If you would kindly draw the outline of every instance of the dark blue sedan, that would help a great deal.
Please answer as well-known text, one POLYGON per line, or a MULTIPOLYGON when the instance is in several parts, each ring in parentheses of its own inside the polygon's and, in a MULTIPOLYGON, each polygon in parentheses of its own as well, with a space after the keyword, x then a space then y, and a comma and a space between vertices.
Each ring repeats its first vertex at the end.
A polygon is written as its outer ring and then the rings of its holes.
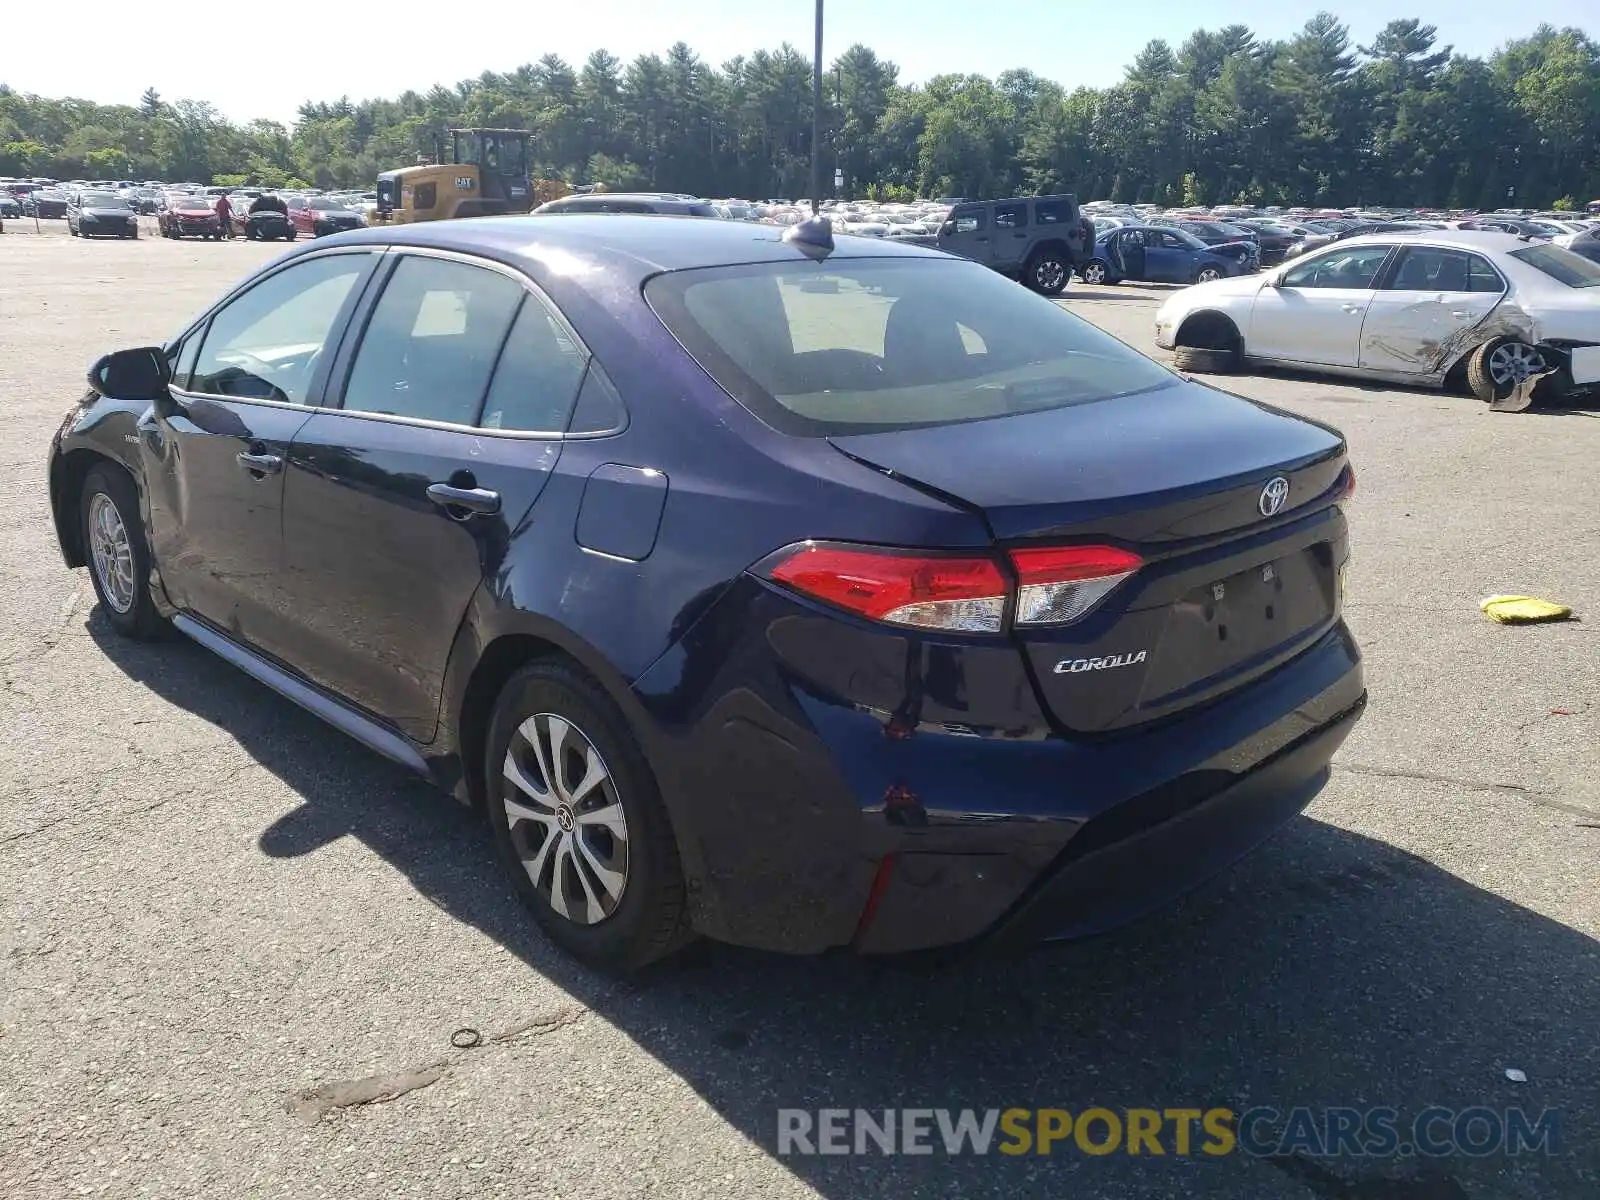
POLYGON ((1198 283, 1247 273, 1255 265, 1248 258, 1230 252, 1225 248, 1214 248, 1181 229, 1148 225, 1128 225, 1104 231, 1096 239, 1094 256, 1080 273, 1084 282, 1092 284, 1114 284, 1124 282, 1198 283))
POLYGON ((617 215, 451 221, 341 233, 285 255, 242 283, 164 345, 107 354, 52 441, 48 479, 56 531, 68 565, 88 566, 106 626, 133 639, 175 630, 486 814, 519 894, 552 940, 589 962, 630 970, 700 934, 775 951, 889 954, 955 944, 1078 936, 1128 921, 1215 873, 1302 810, 1365 704, 1360 658, 1341 616, 1351 469, 1336 431, 1181 378, 980 264, 877 239, 799 240, 749 224, 617 215))

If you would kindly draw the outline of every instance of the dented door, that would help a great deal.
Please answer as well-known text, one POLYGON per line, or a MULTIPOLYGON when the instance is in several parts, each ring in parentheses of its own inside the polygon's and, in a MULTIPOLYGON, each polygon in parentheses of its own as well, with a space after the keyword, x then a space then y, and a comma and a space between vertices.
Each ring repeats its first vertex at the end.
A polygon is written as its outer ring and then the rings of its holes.
POLYGON ((1473 331, 1487 319, 1503 298, 1505 283, 1487 261, 1463 251, 1441 247, 1406 246, 1372 298, 1362 326, 1359 366, 1366 368, 1423 375, 1447 369, 1475 339, 1473 331))

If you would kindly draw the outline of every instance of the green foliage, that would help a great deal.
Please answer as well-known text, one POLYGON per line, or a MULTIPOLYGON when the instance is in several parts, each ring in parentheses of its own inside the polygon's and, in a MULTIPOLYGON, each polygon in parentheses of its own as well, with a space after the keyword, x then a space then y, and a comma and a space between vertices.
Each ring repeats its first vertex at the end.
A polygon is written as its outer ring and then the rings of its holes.
POLYGON ((1579 208, 1576 199, 1569 195, 1561 197, 1554 201, 1552 207, 1554 211, 1569 212, 1575 212, 1579 208))
MULTIPOLYGON (((1001 196, 1029 191, 1173 204, 1236 202, 1463 206, 1533 205, 1600 194, 1600 46, 1582 30, 1541 27, 1483 60, 1453 54, 1430 24, 1398 17, 1358 48, 1338 17, 1321 12, 1285 42, 1265 41, 1237 23, 1144 47, 1114 87, 1068 89, 1028 71, 944 76, 903 86, 896 66, 862 44, 848 47, 823 76, 823 175, 829 195, 835 167, 844 175, 844 194, 1001 196)), ((378 172, 434 157, 449 126, 480 124, 529 129, 536 177, 723 196, 803 196, 810 189, 811 75, 807 54, 787 44, 713 65, 681 43, 627 63, 600 49, 575 68, 553 54, 515 69, 387 99, 314 101, 302 105, 292 130, 269 120, 231 125, 209 103, 164 100, 153 88, 122 107, 20 95, 0 85, 0 174, 238 181, 265 186, 371 187, 378 172)))
POLYGON ((237 187, 243 186, 251 182, 250 177, 246 174, 214 174, 211 181, 214 186, 237 187))

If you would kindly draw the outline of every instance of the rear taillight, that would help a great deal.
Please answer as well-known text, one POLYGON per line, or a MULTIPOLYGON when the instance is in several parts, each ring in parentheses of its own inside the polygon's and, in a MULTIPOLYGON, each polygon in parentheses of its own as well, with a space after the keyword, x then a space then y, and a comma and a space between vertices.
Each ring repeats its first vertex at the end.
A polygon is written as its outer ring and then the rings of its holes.
MULTIPOLYGON (((1000 633, 1012 589, 998 561, 988 557, 930 554, 926 552, 812 542, 788 548, 764 564, 766 577, 804 594, 870 619, 896 625, 971 633, 1000 633)), ((1017 549, 1007 552, 1017 580, 1014 623, 1020 626, 1060 625, 1081 619, 1142 565, 1139 556, 1106 545, 1017 549)))
POLYGON ((1062 624, 1077 620, 1090 611, 1143 564, 1138 555, 1108 546, 1074 546, 1012 550, 1010 555, 1020 582, 1015 622, 1019 625, 1062 624))
POLYGON ((1008 588, 997 564, 989 558, 931 556, 921 552, 807 543, 793 549, 768 571, 770 578, 813 597, 868 618, 894 624, 966 632, 1000 632, 1008 588))

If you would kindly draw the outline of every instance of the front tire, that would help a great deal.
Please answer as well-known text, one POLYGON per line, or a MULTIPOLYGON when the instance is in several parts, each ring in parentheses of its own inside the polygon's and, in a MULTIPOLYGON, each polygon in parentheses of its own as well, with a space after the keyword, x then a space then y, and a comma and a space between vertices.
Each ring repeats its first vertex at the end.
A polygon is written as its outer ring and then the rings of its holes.
POLYGON ((1195 278, 1195 283, 1206 283, 1213 282, 1223 277, 1222 272, 1217 268, 1213 266, 1205 266, 1198 271, 1195 278))
POLYGON ((1180 370, 1204 374, 1218 374, 1229 373, 1236 369, 1238 358, 1238 350, 1177 346, 1174 351, 1174 365, 1180 370))
POLYGON ((156 609, 150 592, 150 557, 143 529, 137 492, 130 476, 114 466, 94 466, 86 475, 79 498, 80 535, 92 582, 105 620, 120 637, 148 641, 161 636, 167 625, 156 609))
POLYGON ((1104 285, 1112 282, 1110 275, 1109 265, 1102 260, 1092 259, 1083 268, 1080 275, 1085 284, 1096 285, 1104 285))
POLYGON ((1064 289, 1071 274, 1071 268, 1064 256, 1058 252, 1046 250, 1039 253, 1029 263, 1026 273, 1027 284, 1039 294, 1047 296, 1058 296, 1064 289))

